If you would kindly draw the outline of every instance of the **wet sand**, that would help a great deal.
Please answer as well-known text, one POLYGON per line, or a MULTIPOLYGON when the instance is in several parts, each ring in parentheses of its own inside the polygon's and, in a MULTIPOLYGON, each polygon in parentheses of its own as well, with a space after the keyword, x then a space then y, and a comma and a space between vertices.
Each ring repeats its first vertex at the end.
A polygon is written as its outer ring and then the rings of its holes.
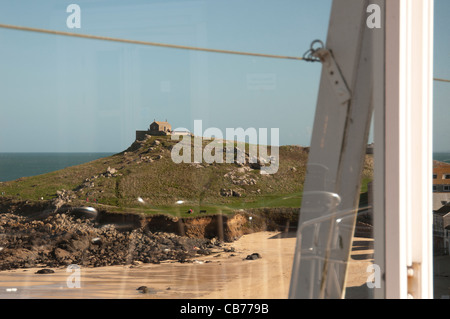
MULTIPOLYGON (((234 247, 236 252, 227 252, 217 249, 209 256, 200 256, 191 263, 183 263, 169 261, 158 264, 142 264, 130 266, 113 266, 93 268, 80 268, 80 288, 69 288, 67 282, 74 284, 70 279, 72 272, 67 272, 67 268, 53 268, 54 274, 34 274, 39 268, 20 269, 0 272, 0 299, 12 298, 16 299, 25 298, 59 298, 114 299, 118 298, 135 299, 173 299, 216 298, 257 299, 261 298, 272 299, 287 298, 288 294, 293 256, 296 240, 295 233, 261 232, 243 236, 237 241, 223 245, 227 247, 234 247), (246 256, 258 252, 262 258, 254 260, 245 260, 246 256), (143 294, 136 290, 139 286, 148 286, 148 293, 143 294)), ((366 269, 373 259, 373 241, 369 239, 355 239, 351 262, 349 263, 347 287, 351 297, 365 296, 366 292, 364 288, 367 277, 366 269)))

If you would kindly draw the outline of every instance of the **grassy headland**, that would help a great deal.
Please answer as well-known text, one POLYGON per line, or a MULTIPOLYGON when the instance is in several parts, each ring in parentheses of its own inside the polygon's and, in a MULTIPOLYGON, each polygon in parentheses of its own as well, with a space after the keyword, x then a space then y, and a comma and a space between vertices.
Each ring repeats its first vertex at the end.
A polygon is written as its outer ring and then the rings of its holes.
MULTIPOLYGON (((270 175, 260 174, 260 169, 249 164, 247 159, 245 164, 227 163, 174 163, 171 158, 171 150, 178 141, 172 141, 170 136, 151 136, 143 141, 136 141, 125 151, 112 156, 42 175, 22 178, 15 181, 0 183, 0 189, 3 199, 34 202, 62 200, 69 205, 88 205, 101 208, 113 212, 125 212, 151 214, 169 214, 177 216, 194 216, 201 213, 213 214, 220 213, 230 213, 240 209, 281 207, 300 208, 308 154, 308 148, 296 146, 280 146, 279 151, 279 167, 277 173, 270 175), (187 213, 189 209, 194 209, 192 214, 187 213)), ((372 178, 372 156, 367 154, 362 180, 362 193, 367 192, 367 184, 372 178)), ((203 140, 203 147, 211 142, 203 140)), ((191 145, 192 155, 195 145, 191 145)), ((248 143, 245 147, 248 154, 248 143)))

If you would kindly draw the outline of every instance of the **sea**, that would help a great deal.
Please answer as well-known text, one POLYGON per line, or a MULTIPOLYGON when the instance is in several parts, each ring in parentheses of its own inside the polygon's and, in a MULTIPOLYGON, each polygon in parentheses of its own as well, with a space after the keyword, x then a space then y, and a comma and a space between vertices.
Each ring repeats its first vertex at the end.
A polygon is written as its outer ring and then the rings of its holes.
MULTIPOLYGON (((97 159, 113 155, 116 153, 0 153, 0 182, 15 180, 22 177, 33 176, 43 174, 92 161, 97 159)), ((433 153, 433 159, 435 160, 450 163, 450 153, 433 153)))
POLYGON ((0 153, 0 182, 15 180, 22 177, 34 176, 43 174, 92 161, 101 158, 108 157, 117 153, 0 153))
POLYGON ((450 163, 450 153, 433 153, 433 160, 434 160, 442 162, 450 163))

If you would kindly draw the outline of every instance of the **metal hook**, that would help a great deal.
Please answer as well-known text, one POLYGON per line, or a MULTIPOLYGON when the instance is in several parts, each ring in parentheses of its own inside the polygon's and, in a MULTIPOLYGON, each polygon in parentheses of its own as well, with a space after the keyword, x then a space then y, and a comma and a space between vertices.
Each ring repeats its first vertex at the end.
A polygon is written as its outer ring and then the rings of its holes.
POLYGON ((320 49, 324 48, 324 43, 320 40, 317 39, 315 40, 311 43, 310 48, 313 51, 318 51, 316 50, 320 49), (314 45, 317 43, 321 44, 320 45, 320 47, 316 49, 315 50, 314 45))
POLYGON ((322 41, 320 40, 314 40, 311 44, 309 50, 305 52, 302 59, 308 62, 319 62, 321 61, 318 57, 314 56, 314 53, 319 50, 324 48, 324 45, 322 41), (317 44, 321 45, 320 46, 315 48, 316 43, 317 44))

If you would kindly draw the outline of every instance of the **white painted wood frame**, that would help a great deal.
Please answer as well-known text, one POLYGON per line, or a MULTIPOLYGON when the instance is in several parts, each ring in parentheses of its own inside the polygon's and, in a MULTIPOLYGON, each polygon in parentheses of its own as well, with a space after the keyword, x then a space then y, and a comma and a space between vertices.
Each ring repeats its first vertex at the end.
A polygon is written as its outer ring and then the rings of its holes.
POLYGON ((384 157, 384 213, 382 207, 380 193, 375 195, 375 216, 384 214, 385 238, 385 298, 433 298, 432 235, 432 134, 433 58, 433 0, 388 0, 386 4, 386 19, 385 122, 384 128, 378 123, 376 130, 384 130, 384 134, 379 131, 378 136, 384 135, 385 142, 384 157))

